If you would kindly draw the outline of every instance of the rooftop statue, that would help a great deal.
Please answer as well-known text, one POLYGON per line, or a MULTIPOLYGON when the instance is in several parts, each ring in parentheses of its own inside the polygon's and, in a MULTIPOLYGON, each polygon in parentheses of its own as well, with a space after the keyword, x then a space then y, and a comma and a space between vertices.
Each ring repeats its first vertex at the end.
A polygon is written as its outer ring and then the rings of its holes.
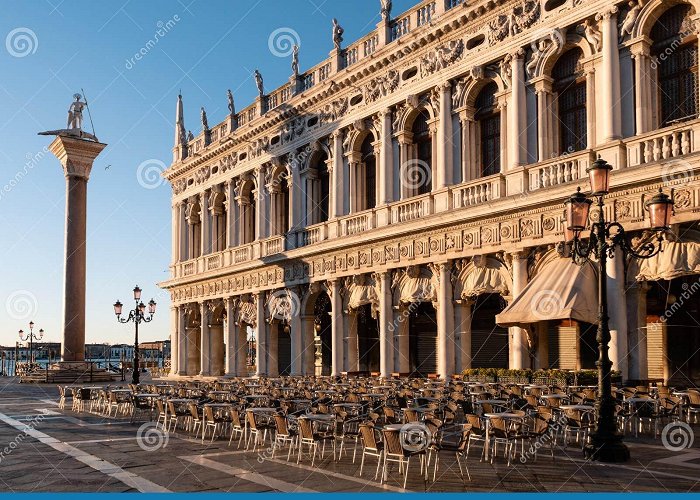
POLYGON ((87 107, 87 101, 83 102, 81 94, 76 93, 74 96, 74 100, 69 107, 67 121, 67 127, 62 129, 39 132, 39 135, 50 135, 71 136, 83 139, 91 140, 95 142, 99 142, 96 136, 82 130, 83 116, 83 109, 87 107))
POLYGON ((339 23, 335 17, 332 21, 333 25, 332 29, 333 41, 336 50, 341 50, 341 46, 343 39, 344 30, 339 24, 339 23))

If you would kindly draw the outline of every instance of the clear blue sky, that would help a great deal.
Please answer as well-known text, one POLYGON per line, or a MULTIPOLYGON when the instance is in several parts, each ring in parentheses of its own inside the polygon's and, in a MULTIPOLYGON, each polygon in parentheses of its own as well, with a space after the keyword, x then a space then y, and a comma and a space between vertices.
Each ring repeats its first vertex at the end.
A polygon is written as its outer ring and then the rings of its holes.
MULTIPOLYGON (((226 89, 232 88, 238 110, 251 103, 256 91, 251 72, 259 67, 267 89, 274 89, 290 78, 290 58, 276 56, 267 44, 272 33, 281 28, 299 39, 301 71, 318 64, 332 50, 331 19, 336 16, 344 28, 346 45, 372 30, 379 21, 379 0, 205 0, 109 1, 35 0, 6 4, 0 24, 0 236, 0 345, 15 345, 18 330, 32 320, 46 331, 45 340, 61 340, 65 182, 57 158, 41 152, 53 138, 36 135, 40 131, 66 127, 66 114, 73 94, 85 88, 98 138, 109 145, 96 160, 88 186, 87 342, 132 342, 133 328, 115 323, 112 304, 118 298, 130 306, 131 289, 137 282, 144 290, 144 299, 154 298, 160 306, 156 319, 141 330, 141 340, 166 339, 169 329, 169 298, 155 283, 166 279, 170 256, 170 186, 144 174, 140 183, 137 174, 171 161, 176 96, 181 88, 185 105, 185 125, 196 135, 200 130, 199 107, 206 107, 210 126, 222 121, 227 112, 226 89), (170 27, 155 45, 148 43, 169 20, 170 27), (129 61, 137 52, 146 52, 140 60, 129 61)), ((395 0, 393 14, 397 15, 417 3, 412 0, 395 0)), ((87 113, 84 128, 90 131, 87 113)))

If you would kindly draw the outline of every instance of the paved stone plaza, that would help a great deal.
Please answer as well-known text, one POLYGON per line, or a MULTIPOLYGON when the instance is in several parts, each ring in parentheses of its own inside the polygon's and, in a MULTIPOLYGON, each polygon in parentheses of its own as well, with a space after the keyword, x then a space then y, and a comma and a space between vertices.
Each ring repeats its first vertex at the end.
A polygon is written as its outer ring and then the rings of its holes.
MULTIPOLYGON (((390 474, 387 486, 372 480, 375 461, 368 458, 363 477, 359 477, 359 462, 352 464, 352 452, 336 464, 329 453, 312 468, 308 459, 299 464, 286 461, 286 452, 278 452, 274 459, 270 459, 270 451, 244 452, 222 440, 204 444, 187 435, 170 433, 163 449, 164 436, 157 434, 149 442, 147 430, 139 444, 137 433, 144 420, 131 424, 128 420, 58 409, 58 392, 55 386, 20 385, 9 379, 3 381, 0 403, 0 490, 18 492, 58 491, 63 492, 177 491, 262 492, 266 491, 311 492, 402 491, 399 474, 390 474)), ((519 491, 542 492, 573 491, 700 491, 700 443, 697 439, 692 448, 672 453, 649 437, 627 439, 633 459, 626 465, 605 465, 586 463, 580 449, 558 449, 554 463, 544 454, 535 462, 520 463, 519 459, 509 468, 501 457, 494 464, 480 463, 478 459, 479 450, 473 451, 468 461, 472 480, 465 485, 467 491, 519 491)), ((416 462, 410 465, 415 472, 409 480, 407 489, 411 491, 465 491, 455 463, 444 455, 436 483, 424 482, 418 475, 416 462)))

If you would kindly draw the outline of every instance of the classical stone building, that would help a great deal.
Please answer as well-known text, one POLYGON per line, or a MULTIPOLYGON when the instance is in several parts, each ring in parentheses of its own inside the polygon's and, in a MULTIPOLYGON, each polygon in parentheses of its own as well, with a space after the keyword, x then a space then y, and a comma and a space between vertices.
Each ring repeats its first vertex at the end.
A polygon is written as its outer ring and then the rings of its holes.
POLYGON ((649 222, 643 203, 661 187, 675 200, 674 233, 660 257, 641 263, 612 258, 608 269, 613 363, 629 379, 700 380, 698 311, 700 260, 697 241, 700 200, 697 15, 700 2, 571 0, 478 1, 432 0, 394 17, 386 12, 376 30, 344 48, 338 43, 329 58, 273 91, 261 93, 254 103, 222 121, 210 129, 204 115, 202 132, 194 138, 185 133, 182 97, 178 101, 173 164, 164 174, 173 187, 171 278, 162 285, 171 293, 172 374, 185 376, 246 375, 246 354, 255 334, 255 371, 260 375, 356 372, 438 374, 445 377, 469 367, 592 369, 596 355, 594 327, 561 305, 595 294, 595 266, 578 267, 562 260, 555 249, 563 234, 562 203, 578 186, 587 189, 586 167, 599 155, 613 166, 607 217, 622 222, 638 243, 646 241, 649 222), (494 317, 525 290, 532 295, 533 322, 505 328, 494 317), (560 276, 575 276, 573 289, 559 289, 560 276))

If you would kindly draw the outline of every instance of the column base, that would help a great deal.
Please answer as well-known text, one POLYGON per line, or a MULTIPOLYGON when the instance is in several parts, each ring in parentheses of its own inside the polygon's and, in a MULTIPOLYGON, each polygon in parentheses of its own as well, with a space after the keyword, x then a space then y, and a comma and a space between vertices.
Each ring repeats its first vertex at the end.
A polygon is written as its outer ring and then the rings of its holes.
POLYGON ((584 448, 584 454, 588 459, 602 462, 613 463, 620 463, 629 461, 630 457, 630 453, 628 448, 622 441, 622 437, 616 433, 612 435, 603 437, 594 435, 591 436, 591 443, 584 448))

